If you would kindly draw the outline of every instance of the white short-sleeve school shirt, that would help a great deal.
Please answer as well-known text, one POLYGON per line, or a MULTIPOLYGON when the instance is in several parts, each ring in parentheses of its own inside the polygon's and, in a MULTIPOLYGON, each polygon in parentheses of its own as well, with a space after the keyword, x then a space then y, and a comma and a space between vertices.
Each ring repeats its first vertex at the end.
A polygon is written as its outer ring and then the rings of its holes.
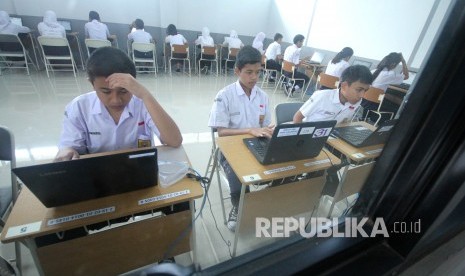
POLYGON ((116 124, 102 102, 99 100, 95 91, 78 96, 74 99, 66 106, 62 132, 60 137, 59 148, 70 147, 82 154, 103 152, 124 149, 137 148, 138 143, 138 139, 153 141, 153 134, 160 138, 160 132, 153 122, 142 100, 134 96, 132 98, 124 110, 118 124, 116 124))
POLYGON ((110 35, 107 25, 98 21, 98 20, 95 19, 90 22, 85 23, 85 33, 87 38, 94 39, 107 40, 107 38, 111 36, 110 35))
POLYGON ((325 90, 315 91, 311 97, 304 104, 299 110, 304 115, 303 122, 309 122, 331 120, 337 120, 338 124, 345 121, 350 120, 354 114, 358 106, 360 106, 361 100, 355 104, 351 104, 347 101, 345 104, 341 104, 339 97, 339 89, 334 89, 332 90, 325 90))
POLYGON ((215 98, 210 115, 208 125, 210 127, 220 127, 233 129, 254 128, 264 127, 270 125, 271 121, 271 113, 268 96, 265 92, 256 86, 252 89, 250 97, 248 97, 238 81, 227 86, 218 92, 215 98))
POLYGON ((128 40, 132 40, 133 42, 142 43, 149 43, 152 41, 152 37, 149 33, 144 31, 145 30, 139 29, 141 30, 135 30, 135 31, 128 34, 128 40))
MULTIPOLYGON (((373 81, 372 86, 384 90, 382 91, 386 91, 387 87, 392 84, 401 84, 403 81, 405 77, 403 73, 399 73, 394 71, 395 70, 387 70, 385 67, 380 73, 377 78, 373 81)), ((373 70, 372 73, 373 73, 377 70, 373 70)))
POLYGON ((30 29, 28 27, 24 26, 20 26, 16 24, 10 22, 10 23, 6 25, 0 30, 0 34, 12 34, 17 35, 20 33, 29 33, 30 31, 30 29))
POLYGON ((243 45, 242 41, 238 38, 230 37, 225 37, 225 40, 223 44, 224 44, 230 48, 235 48, 240 49, 243 45))
POLYGON ((275 41, 269 45, 266 50, 265 53, 267 60, 275 60, 277 56, 277 55, 281 55, 281 45, 277 42, 275 41))
POLYGON ((325 73, 329 75, 341 78, 342 72, 350 66, 350 65, 347 61, 343 60, 342 60, 335 64, 332 63, 332 61, 328 63, 325 73))
POLYGON ((44 23, 45 22, 40 22, 38 25, 38 30, 41 36, 59 37, 66 38, 66 33, 65 28, 61 25, 58 24, 58 23, 53 26, 50 26, 44 23))
POLYGON ((187 41, 184 37, 183 35, 179 34, 175 35, 168 35, 165 39, 165 43, 169 43, 172 47, 172 45, 183 45, 188 42, 187 41))
POLYGON ((283 59, 286 61, 291 62, 295 65, 299 64, 300 60, 300 56, 301 48, 299 48, 294 44, 287 47, 284 53, 283 59))

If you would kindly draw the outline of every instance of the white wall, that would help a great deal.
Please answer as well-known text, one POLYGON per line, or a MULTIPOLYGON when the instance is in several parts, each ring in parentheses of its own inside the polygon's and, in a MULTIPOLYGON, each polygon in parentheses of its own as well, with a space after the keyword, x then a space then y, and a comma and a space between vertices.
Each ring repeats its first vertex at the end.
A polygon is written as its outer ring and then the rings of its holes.
POLYGON ((0 10, 3 10, 9 13, 10 14, 16 14, 16 8, 14 4, 14 0, 0 0, 0 10))

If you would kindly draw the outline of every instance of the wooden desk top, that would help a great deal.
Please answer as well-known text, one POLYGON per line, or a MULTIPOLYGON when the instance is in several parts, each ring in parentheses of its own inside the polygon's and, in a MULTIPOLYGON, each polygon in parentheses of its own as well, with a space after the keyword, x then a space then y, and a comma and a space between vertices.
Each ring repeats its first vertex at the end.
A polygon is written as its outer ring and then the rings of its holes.
MULTIPOLYGON (((163 188, 159 185, 152 187, 131 192, 77 203, 53 208, 46 208, 30 191, 27 187, 23 186, 22 190, 11 212, 1 235, 1 242, 10 242, 23 239, 62 231, 111 219, 125 216, 182 202, 201 197, 204 191, 196 180, 185 178, 180 181, 167 188, 163 188), (22 228, 26 226, 31 229, 36 229, 20 234, 12 234, 14 231, 12 227, 22 228), (61 218, 66 218, 68 221, 50 225, 47 224, 61 218), (99 211, 105 210, 106 213, 90 216, 85 216, 91 212, 99 211), (168 198, 154 198, 163 195, 169 195, 174 197, 168 198), (183 192, 178 196, 173 196, 178 192, 183 192), (141 200, 149 200, 142 203, 139 204, 141 200)), ((163 146, 159 148, 159 160, 168 161, 180 161, 183 157, 186 162, 187 160, 183 147, 177 148, 171 148, 163 146)))
MULTIPOLYGON (((340 139, 331 137, 327 140, 327 144, 333 147, 349 158, 352 162, 358 162, 378 157, 381 153, 384 146, 384 144, 370 146, 358 148, 351 145, 340 139)), ((377 128, 372 125, 365 122, 355 122, 341 125, 341 126, 360 125, 365 127, 374 131, 377 128)))
POLYGON ((321 151, 319 155, 315 158, 281 163, 270 165, 263 165, 259 163, 243 142, 243 139, 253 137, 250 135, 237 135, 235 136, 231 136, 219 137, 217 141, 218 146, 221 151, 230 164, 233 170, 244 185, 248 185, 261 182, 265 182, 273 180, 315 171, 324 170, 336 164, 340 164, 340 160, 336 156, 325 150, 321 151))
POLYGON ((405 89, 404 89, 394 86, 389 85, 388 88, 391 89, 401 92, 406 93, 409 91, 405 89))

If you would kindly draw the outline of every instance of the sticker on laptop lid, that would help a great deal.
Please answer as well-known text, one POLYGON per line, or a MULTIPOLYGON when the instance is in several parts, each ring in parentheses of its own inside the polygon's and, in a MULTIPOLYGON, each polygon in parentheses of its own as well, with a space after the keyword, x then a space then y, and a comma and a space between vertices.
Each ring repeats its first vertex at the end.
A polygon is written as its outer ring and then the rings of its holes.
POLYGON ((292 127, 290 128, 283 128, 279 129, 279 131, 277 135, 277 137, 294 136, 296 136, 298 133, 300 128, 298 127, 292 127))
POLYGON ((305 135, 312 134, 314 132, 315 128, 316 127, 302 127, 299 133, 299 135, 305 135))
POLYGON ((389 131, 391 130, 393 126, 392 125, 390 126, 386 126, 382 127, 378 130, 376 131, 379 132, 384 132, 389 131))
POLYGON ((326 137, 330 135, 332 128, 319 128, 318 130, 317 128, 313 134, 312 138, 315 138, 326 137))
POLYGON ((243 176, 244 181, 247 182, 254 182, 260 180, 261 180, 261 179, 260 175, 256 174, 252 174, 252 175, 243 176))
POLYGON ((155 155, 155 152, 150 152, 146 153, 137 154, 129 155, 128 157, 129 159, 140 158, 144 157, 151 156, 155 155))

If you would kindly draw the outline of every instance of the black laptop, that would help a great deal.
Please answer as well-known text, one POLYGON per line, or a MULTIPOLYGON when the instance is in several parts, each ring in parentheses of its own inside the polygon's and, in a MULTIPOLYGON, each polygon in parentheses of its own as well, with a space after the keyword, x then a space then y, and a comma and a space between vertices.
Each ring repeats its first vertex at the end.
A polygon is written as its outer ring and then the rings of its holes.
POLYGON ((14 168, 13 171, 40 201, 47 207, 55 207, 83 201, 132 191, 157 185, 158 175, 157 152, 157 148, 149 148, 144 150, 113 154, 68 161, 42 164, 25 167, 14 168))
POLYGON ((397 120, 387 120, 380 124, 377 129, 373 131, 367 128, 362 125, 355 125, 343 127, 339 127, 335 128, 332 134, 333 135, 339 138, 356 147, 363 147, 380 144, 384 144, 387 140, 397 120))
POLYGON ((272 137, 270 139, 262 138, 247 138, 243 139, 244 143, 260 163, 265 165, 285 162, 313 158, 319 154, 332 131, 337 121, 333 120, 329 121, 310 122, 294 124, 282 124, 275 127, 272 137))

